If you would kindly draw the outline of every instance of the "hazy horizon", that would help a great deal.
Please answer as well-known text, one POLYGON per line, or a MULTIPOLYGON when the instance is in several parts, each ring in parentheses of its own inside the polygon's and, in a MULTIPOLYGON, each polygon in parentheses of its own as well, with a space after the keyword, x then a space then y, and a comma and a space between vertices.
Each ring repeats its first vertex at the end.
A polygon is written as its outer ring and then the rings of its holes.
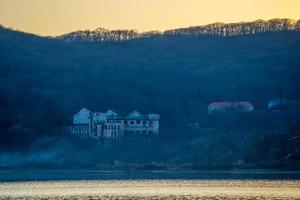
POLYGON ((125 1, 115 0, 89 0, 85 1, 79 0, 67 0, 62 2, 57 0, 45 0, 41 1, 35 0, 22 1, 14 0, 0 0, 0 23, 4 26, 43 36, 54 36, 78 30, 93 30, 100 27, 112 30, 119 29, 132 29, 140 32, 157 30, 162 31, 170 29, 202 25, 218 22, 229 23, 254 21, 258 19, 268 20, 275 18, 288 18, 296 20, 300 18, 299 10, 300 6, 300 2, 296 0, 267 0, 263 2, 256 0, 245 0, 241 1, 235 0, 222 1, 194 0, 185 1, 175 0, 167 0, 161 1, 155 0, 151 1, 141 0, 129 0, 125 1))

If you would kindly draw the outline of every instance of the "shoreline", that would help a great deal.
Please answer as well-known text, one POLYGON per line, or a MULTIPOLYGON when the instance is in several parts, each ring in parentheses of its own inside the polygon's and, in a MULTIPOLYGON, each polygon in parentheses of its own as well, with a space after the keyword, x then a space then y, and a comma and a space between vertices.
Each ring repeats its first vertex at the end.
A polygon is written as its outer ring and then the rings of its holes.
POLYGON ((116 171, 90 170, 34 170, 0 170, 0 183, 11 182, 25 182, 66 181, 98 181, 129 180, 135 181, 142 180, 196 180, 200 181, 209 180, 282 180, 300 180, 300 171, 257 170, 251 170, 211 171, 162 171, 126 171, 120 170, 116 171))
POLYGON ((108 170, 88 169, 35 169, 21 169, 17 168, 19 169, 0 169, 0 173, 3 172, 64 172, 68 173, 81 172, 81 173, 88 172, 110 173, 132 173, 136 172, 161 173, 218 173, 255 173, 257 174, 262 173, 267 174, 265 173, 277 174, 275 173, 282 174, 300 174, 300 170, 284 170, 276 169, 272 170, 268 169, 251 169, 247 170, 243 169, 221 170, 213 170, 215 169, 209 170, 113 170, 115 169, 108 170))

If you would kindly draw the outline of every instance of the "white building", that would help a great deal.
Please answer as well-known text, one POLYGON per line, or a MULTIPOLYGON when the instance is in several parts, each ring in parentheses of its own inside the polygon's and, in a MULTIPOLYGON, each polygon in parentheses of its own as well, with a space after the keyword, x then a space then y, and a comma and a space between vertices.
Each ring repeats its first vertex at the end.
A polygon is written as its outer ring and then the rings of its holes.
POLYGON ((130 113, 124 117, 111 110, 104 112, 106 113, 92 112, 83 107, 78 113, 74 114, 73 119, 73 125, 64 127, 64 131, 70 134, 83 139, 93 138, 94 139, 118 139, 122 137, 151 136, 155 136, 159 135, 159 122, 160 116, 157 114, 142 114, 138 111, 134 111, 130 113))
POLYGON ((124 131, 125 135, 131 136, 132 135, 158 135, 159 133, 159 118, 160 118, 158 114, 142 114, 137 111, 133 111, 124 118, 124 131))

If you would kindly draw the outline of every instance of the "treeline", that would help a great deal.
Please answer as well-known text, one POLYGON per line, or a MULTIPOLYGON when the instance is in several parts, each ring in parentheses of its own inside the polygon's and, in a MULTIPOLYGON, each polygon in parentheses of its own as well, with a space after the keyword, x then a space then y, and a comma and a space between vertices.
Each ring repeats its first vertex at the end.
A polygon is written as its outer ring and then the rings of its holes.
POLYGON ((144 39, 148 38, 155 39, 163 37, 176 36, 189 36, 193 37, 198 36, 236 36, 247 35, 270 32, 295 31, 300 31, 300 20, 297 21, 289 19, 273 19, 266 21, 262 20, 258 20, 251 22, 230 23, 226 24, 222 23, 216 23, 200 26, 196 26, 192 27, 167 30, 163 32, 156 31, 152 31, 140 33, 135 30, 111 30, 99 28, 93 31, 88 30, 82 31, 82 30, 69 33, 56 37, 58 39, 63 40, 69 42, 99 42, 116 41, 120 41, 138 39, 144 39))

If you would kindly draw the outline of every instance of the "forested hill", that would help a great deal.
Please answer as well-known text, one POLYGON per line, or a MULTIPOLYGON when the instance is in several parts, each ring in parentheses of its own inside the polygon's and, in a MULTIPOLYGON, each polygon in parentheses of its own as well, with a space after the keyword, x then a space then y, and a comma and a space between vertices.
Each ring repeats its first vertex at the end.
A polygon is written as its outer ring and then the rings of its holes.
MULTIPOLYGON (((206 35, 196 35, 174 34, 170 36, 160 37, 140 38, 126 41, 98 42, 80 42, 70 43, 52 38, 45 38, 7 29, 2 27, 0 33, 0 145, 2 149, 15 149, 26 146, 33 140, 43 135, 58 134, 62 125, 70 123, 73 114, 83 107, 96 111, 103 111, 111 109, 123 114, 135 109, 145 113, 161 113, 161 135, 170 138, 183 137, 180 131, 184 129, 186 123, 193 121, 199 121, 203 123, 203 127, 214 127, 207 115, 207 104, 212 101, 250 101, 254 106, 257 120, 266 110, 267 102, 272 98, 280 96, 295 100, 300 100, 300 33, 296 31, 282 31, 225 37, 206 35)), ((296 130, 295 123, 287 130, 296 130)), ((258 120, 266 124, 268 120, 258 120)), ((235 118, 228 123, 236 122, 235 118)))
POLYGON ((171 30, 167 30, 163 32, 157 31, 152 31, 140 33, 134 30, 110 30, 102 28, 99 28, 93 31, 87 30, 82 31, 77 31, 59 36, 54 38, 64 40, 68 42, 88 41, 90 42, 117 41, 130 40, 140 38, 155 38, 172 36, 176 35, 187 36, 201 36, 207 35, 214 36, 228 36, 249 35, 253 34, 270 32, 293 31, 300 31, 300 20, 297 21, 289 19, 272 19, 267 21, 262 20, 258 20, 251 22, 229 23, 216 23, 200 26, 196 26, 192 27, 175 29, 171 30))

